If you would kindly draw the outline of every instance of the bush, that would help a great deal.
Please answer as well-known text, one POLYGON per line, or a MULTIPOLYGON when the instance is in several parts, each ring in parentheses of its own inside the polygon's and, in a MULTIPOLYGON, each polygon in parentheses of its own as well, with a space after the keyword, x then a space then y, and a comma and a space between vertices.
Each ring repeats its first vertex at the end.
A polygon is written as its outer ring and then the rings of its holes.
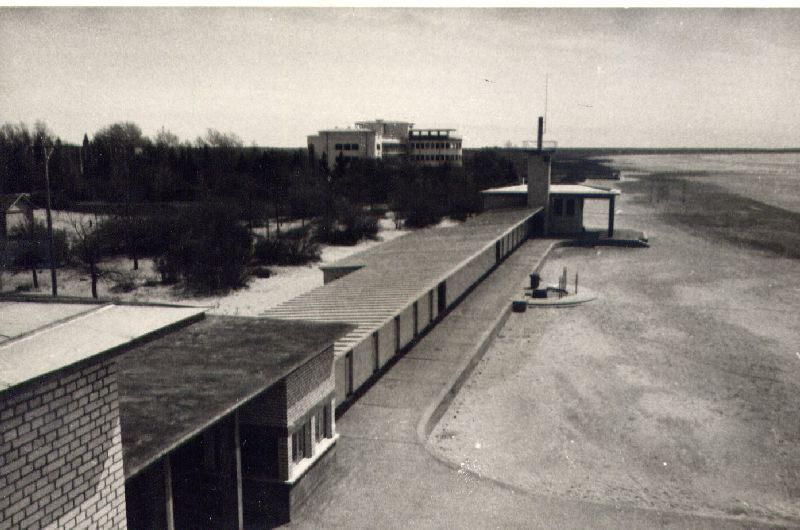
POLYGON ((111 217, 103 222, 102 229, 104 233, 102 239, 108 242, 108 247, 105 251, 105 255, 120 255, 127 254, 129 250, 128 243, 129 238, 138 256, 156 256, 164 253, 167 249, 177 238, 175 231, 179 217, 174 214, 157 213, 128 217, 123 216, 111 217))
POLYGON ((405 225, 412 228, 420 228, 439 223, 443 216, 442 211, 430 202, 426 201, 420 203, 406 213, 405 221, 405 225))
POLYGON ((203 292, 224 291, 244 286, 247 279, 247 266, 252 256, 252 242, 248 230, 240 223, 236 214, 231 208, 221 203, 211 202, 197 205, 185 211, 176 221, 174 232, 176 238, 156 261, 156 267, 165 282, 175 281, 178 277, 182 277, 190 289, 203 292))
POLYGON ((272 273, 270 269, 266 267, 256 266, 251 269, 250 274, 258 278, 265 279, 270 277, 272 273))
POLYGON ((116 281, 114 286, 109 290, 113 293, 128 293, 134 291, 137 287, 134 277, 127 275, 116 281))
POLYGON ((283 234, 281 238, 258 238, 255 244, 253 255, 256 262, 263 265, 298 265, 320 260, 320 245, 311 238, 309 227, 291 229, 283 234))
MULTIPOLYGON (((20 245, 21 251, 17 256, 15 265, 26 268, 49 265, 49 239, 46 226, 43 222, 35 221, 33 226, 29 225, 17 225, 10 231, 9 239, 16 241, 20 245)), ((56 265, 61 266, 67 262, 70 255, 70 249, 67 231, 59 229, 53 229, 53 246, 56 265)))
POLYGON ((344 201, 336 205, 333 214, 324 216, 318 223, 316 234, 317 241, 328 244, 349 246, 354 245, 363 239, 376 239, 379 229, 377 217, 366 214, 361 208, 344 201))

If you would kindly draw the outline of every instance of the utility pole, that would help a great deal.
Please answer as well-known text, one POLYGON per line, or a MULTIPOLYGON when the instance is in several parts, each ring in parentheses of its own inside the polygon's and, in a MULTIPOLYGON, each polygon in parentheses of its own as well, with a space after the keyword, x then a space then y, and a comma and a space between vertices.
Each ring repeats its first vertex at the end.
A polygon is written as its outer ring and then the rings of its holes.
POLYGON ((51 207, 51 198, 49 172, 49 160, 53 151, 53 147, 46 147, 43 141, 43 152, 45 160, 46 201, 46 216, 49 241, 49 250, 51 277, 52 296, 56 297, 58 294, 56 269, 54 247, 51 207))
POLYGON ((123 146, 122 150, 123 166, 123 170, 125 173, 125 185, 126 189, 125 206, 125 216, 126 236, 129 253, 133 261, 133 269, 138 271, 138 259, 135 246, 136 242, 132 239, 131 226, 133 222, 131 211, 131 193, 130 172, 128 152, 128 146, 123 146))

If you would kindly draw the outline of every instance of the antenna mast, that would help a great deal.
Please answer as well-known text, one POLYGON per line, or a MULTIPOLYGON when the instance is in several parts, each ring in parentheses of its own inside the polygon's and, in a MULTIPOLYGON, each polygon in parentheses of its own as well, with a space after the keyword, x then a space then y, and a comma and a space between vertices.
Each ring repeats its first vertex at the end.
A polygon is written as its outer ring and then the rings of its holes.
POLYGON ((549 77, 549 73, 546 73, 545 93, 545 97, 544 120, 544 125, 543 132, 546 132, 547 124, 547 120, 548 98, 548 91, 549 77))

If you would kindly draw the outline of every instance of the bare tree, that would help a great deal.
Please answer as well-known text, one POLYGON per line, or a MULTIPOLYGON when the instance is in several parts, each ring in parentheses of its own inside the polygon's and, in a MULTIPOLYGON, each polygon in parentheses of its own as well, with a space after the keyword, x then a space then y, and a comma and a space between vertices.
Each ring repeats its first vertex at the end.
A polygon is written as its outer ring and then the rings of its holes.
POLYGON ((156 134, 154 143, 158 146, 162 147, 171 148, 176 148, 180 146, 180 138, 176 135, 162 126, 162 127, 156 134))
POLYGON ((72 240, 72 255, 78 262, 82 269, 89 273, 91 282, 91 292, 93 298, 98 298, 97 287, 98 280, 102 277, 112 275, 116 272, 103 269, 100 265, 102 258, 107 254, 108 242, 104 240, 103 222, 96 218, 87 220, 73 215, 69 220, 73 229, 72 240))
POLYGON ((243 142, 239 136, 232 132, 225 133, 218 130, 209 128, 205 136, 197 138, 196 143, 198 147, 202 147, 207 146, 213 148, 239 148, 243 147, 243 142))

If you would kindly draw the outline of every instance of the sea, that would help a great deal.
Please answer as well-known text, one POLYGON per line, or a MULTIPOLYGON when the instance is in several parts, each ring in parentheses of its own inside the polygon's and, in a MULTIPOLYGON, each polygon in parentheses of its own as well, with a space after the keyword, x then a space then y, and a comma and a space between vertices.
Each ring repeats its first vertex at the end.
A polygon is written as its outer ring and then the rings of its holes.
POLYGON ((698 179, 715 184, 734 194, 750 198, 763 203, 800 214, 800 153, 729 153, 727 154, 668 154, 646 155, 621 155, 602 158, 610 165, 629 175, 666 173, 681 174, 684 178, 698 179))

